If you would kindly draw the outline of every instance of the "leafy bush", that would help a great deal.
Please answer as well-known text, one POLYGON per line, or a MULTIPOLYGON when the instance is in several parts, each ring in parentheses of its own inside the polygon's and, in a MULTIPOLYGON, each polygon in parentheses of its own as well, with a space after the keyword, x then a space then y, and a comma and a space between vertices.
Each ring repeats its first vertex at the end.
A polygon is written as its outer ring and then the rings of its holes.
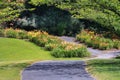
POLYGON ((120 49, 120 41, 119 40, 115 40, 113 41, 114 43, 114 48, 120 49))
POLYGON ((87 48, 82 45, 80 45, 69 43, 64 41, 64 42, 61 43, 61 45, 58 45, 60 46, 52 50, 54 51, 51 52, 51 56, 52 55, 56 57, 83 57, 90 56, 90 54, 87 50, 87 48))
POLYGON ((53 56, 58 58, 61 57, 85 57, 90 56, 90 53, 86 51, 88 50, 84 47, 82 47, 80 48, 71 50, 67 50, 59 48, 53 49, 53 52, 52 50, 51 55, 53 55, 53 56))
POLYGON ((27 32, 23 30, 17 30, 19 40, 20 39, 27 39, 28 37, 27 32))
POLYGON ((28 32, 28 37, 30 40, 32 42, 42 47, 44 47, 48 42, 48 37, 47 36, 49 35, 44 32, 40 31, 31 31, 33 32, 28 32))
POLYGON ((40 31, 31 31, 33 32, 28 32, 28 34, 30 41, 31 41, 36 44, 40 46, 45 48, 47 50, 52 51, 51 54, 52 56, 57 57, 83 57, 91 55, 87 52, 86 46, 85 48, 83 45, 79 45, 70 43, 63 41, 56 37, 48 34, 46 32, 40 31))
POLYGON ((18 34, 17 33, 14 29, 10 28, 11 29, 5 29, 5 36, 9 38, 17 38, 18 34))
POLYGON ((45 47, 46 50, 51 51, 56 48, 60 46, 58 44, 54 44, 50 43, 48 44, 46 44, 45 47))
POLYGON ((119 49, 120 49, 120 41, 116 40, 112 40, 112 39, 105 38, 101 35, 99 34, 95 34, 94 32, 86 30, 82 30, 76 37, 77 40, 86 44, 87 46, 92 47, 96 49, 97 48, 98 49, 105 50, 114 48, 119 49))
POLYGON ((65 53, 64 49, 58 48, 54 49, 53 48, 53 52, 52 50, 51 55, 58 58, 61 57, 65 57, 64 54, 65 53))

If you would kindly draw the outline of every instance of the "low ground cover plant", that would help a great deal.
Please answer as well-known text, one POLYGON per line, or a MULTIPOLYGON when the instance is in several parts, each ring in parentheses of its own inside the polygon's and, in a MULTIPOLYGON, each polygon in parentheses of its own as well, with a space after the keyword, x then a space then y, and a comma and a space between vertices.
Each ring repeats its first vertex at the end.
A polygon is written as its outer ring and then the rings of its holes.
POLYGON ((82 45, 75 44, 66 42, 62 40, 55 36, 49 35, 47 32, 43 31, 36 31, 38 30, 34 31, 30 31, 26 32, 27 31, 16 29, 9 28, 5 29, 1 29, 1 35, 5 37, 12 38, 23 39, 27 39, 32 42, 39 46, 44 48, 46 50, 51 51, 51 55, 55 57, 85 57, 90 56, 90 53, 88 52, 86 47, 82 45))
POLYGON ((84 43, 89 47, 91 47, 103 50, 112 49, 113 48, 120 49, 120 41, 116 39, 113 39, 105 38, 101 35, 99 35, 91 31, 83 30, 76 36, 76 38, 77 40, 83 43, 84 43))

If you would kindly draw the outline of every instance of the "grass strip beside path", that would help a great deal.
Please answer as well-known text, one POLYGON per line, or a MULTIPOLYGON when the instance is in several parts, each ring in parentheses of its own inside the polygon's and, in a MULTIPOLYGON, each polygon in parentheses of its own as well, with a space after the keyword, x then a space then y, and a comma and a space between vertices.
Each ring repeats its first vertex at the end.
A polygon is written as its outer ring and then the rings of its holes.
POLYGON ((20 74, 23 69, 34 62, 38 61, 47 60, 79 60, 82 58, 55 58, 51 56, 49 51, 46 51, 40 47, 39 47, 36 45, 30 42, 25 41, 23 40, 8 38, 0 38, 0 80, 20 80, 20 74))
POLYGON ((92 75, 92 76, 96 78, 96 80, 120 80, 120 59, 112 59, 108 60, 91 60, 87 62, 88 64, 88 68, 87 66, 88 73, 89 71, 92 75))

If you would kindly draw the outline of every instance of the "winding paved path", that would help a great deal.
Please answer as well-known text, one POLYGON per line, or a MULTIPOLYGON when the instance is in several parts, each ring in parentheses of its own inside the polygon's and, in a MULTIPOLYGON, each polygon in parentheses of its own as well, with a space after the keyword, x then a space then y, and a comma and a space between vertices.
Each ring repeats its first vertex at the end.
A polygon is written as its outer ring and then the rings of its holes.
POLYGON ((35 63, 24 70, 22 74, 23 76, 22 75, 22 80, 96 80, 94 79, 87 73, 85 69, 85 65, 86 65, 84 61, 43 61, 41 62, 35 63))
MULTIPOLYGON (((44 61, 36 63, 35 63, 25 69, 22 73, 22 80, 96 80, 93 78, 86 72, 85 67, 86 65, 84 61, 44 61)), ((87 48, 90 53, 91 51, 91 53, 93 57, 94 58, 90 58, 90 59, 103 58, 107 59, 108 58, 112 58, 120 54, 120 51, 103 51, 95 49, 89 48, 87 48)), ((61 38, 61 39, 66 41, 69 42, 75 43, 78 44, 78 42, 75 42, 75 38, 71 37, 68 37, 64 36, 59 38, 61 38)))
MULTIPOLYGON (((88 59, 108 59, 113 58, 119 55, 120 55, 120 50, 101 50, 90 48, 88 48, 86 49, 90 52, 92 57, 88 59)), ((79 44, 79 42, 76 42, 74 37, 73 37, 61 36, 63 37, 58 37, 61 39, 65 41, 77 44, 79 44)))

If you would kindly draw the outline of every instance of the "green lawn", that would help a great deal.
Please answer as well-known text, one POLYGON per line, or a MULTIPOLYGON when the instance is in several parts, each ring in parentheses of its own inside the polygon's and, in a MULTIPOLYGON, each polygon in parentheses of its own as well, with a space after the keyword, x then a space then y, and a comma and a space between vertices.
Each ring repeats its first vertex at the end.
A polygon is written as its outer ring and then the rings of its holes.
POLYGON ((25 67, 31 63, 33 62, 31 61, 44 60, 55 59, 48 53, 50 52, 46 51, 32 43, 24 41, 24 40, 13 39, 7 38, 0 38, 0 80, 20 80, 20 71, 25 67))
POLYGON ((88 64, 88 68, 87 68, 90 73, 98 80, 120 80, 120 59, 112 59, 108 60, 92 60, 87 62, 88 64))
POLYGON ((48 51, 44 51, 44 50, 37 46, 32 43, 22 40, 14 39, 4 38, 0 38, 0 61, 12 61, 27 60, 32 60, 47 59, 51 59, 53 58, 49 53, 48 51))
POLYGON ((50 52, 46 51, 43 49, 30 42, 23 40, 8 38, 0 38, 0 80, 20 80, 20 72, 26 67, 32 63, 36 61, 47 60, 77 60, 81 58, 55 58, 50 55, 50 52))
MULTIPOLYGON (((50 55, 50 52, 46 51, 43 49, 30 42, 22 40, 7 38, 0 38, 0 80, 20 80, 20 72, 26 67, 32 63, 36 61, 47 60, 77 60, 79 59, 80 61, 80 58, 55 58, 50 55)), ((120 59, 113 59, 109 60, 91 60, 87 62, 88 64, 88 68, 87 68, 90 73, 98 80, 120 80, 120 59)))

